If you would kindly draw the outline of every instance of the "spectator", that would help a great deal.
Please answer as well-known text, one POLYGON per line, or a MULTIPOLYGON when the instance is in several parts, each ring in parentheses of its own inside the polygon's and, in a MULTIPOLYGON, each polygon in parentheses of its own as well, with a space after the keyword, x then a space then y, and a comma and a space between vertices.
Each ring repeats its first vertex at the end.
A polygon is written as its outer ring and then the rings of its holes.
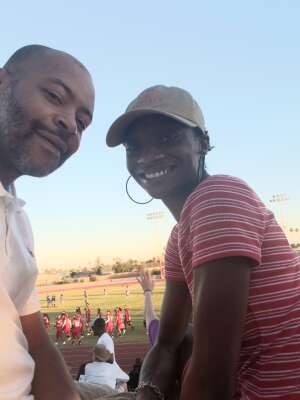
POLYGON ((113 356, 106 348, 103 344, 97 344, 93 351, 93 362, 85 365, 85 370, 84 381, 86 382, 98 384, 105 384, 114 389, 120 392, 126 391, 126 383, 129 379, 129 377, 117 364, 113 362, 113 356))
POLYGON ((149 339, 152 346, 155 343, 159 327, 159 320, 156 315, 154 309, 152 299, 152 292, 154 288, 154 282, 150 272, 147 270, 141 272, 137 280, 140 284, 143 290, 144 294, 144 318, 149 339))
POLYGON ((198 104, 188 92, 180 88, 158 85, 145 90, 127 107, 126 112, 113 123, 107 135, 107 144, 111 146, 123 144, 126 150, 128 172, 152 197, 162 200, 176 221, 168 242, 165 259, 166 288, 161 313, 159 333, 156 342, 145 359, 142 368, 138 400, 146 400, 158 393, 167 396, 177 363, 178 349, 192 315, 194 344, 191 358, 185 369, 180 396, 180 400, 213 399, 265 399, 269 398, 286 400, 299 397, 300 365, 300 262, 273 214, 247 184, 239 178, 225 175, 208 175, 205 164, 205 158, 211 147, 202 112, 198 104))
POLYGON ((135 363, 133 366, 132 370, 129 373, 129 380, 127 384, 128 388, 128 391, 134 391, 138 385, 141 367, 142 367, 142 361, 140 358, 136 358, 135 363))
POLYGON ((50 339, 45 329, 35 286, 38 270, 31 227, 24 209, 25 202, 16 197, 15 182, 20 176, 26 175, 40 177, 46 176, 62 166, 67 159, 79 149, 82 133, 91 121, 94 104, 94 90, 90 75, 84 66, 72 56, 66 53, 40 45, 29 45, 17 50, 0 70, 0 225, 6 227, 4 234, 0 235, 0 247, 7 250, 0 252, 0 323, 1 329, 0 352, 1 356, 0 369, 0 399, 48 399, 61 398, 74 400, 79 398, 74 389, 73 383, 62 358, 50 339))
POLYGON ((106 325, 105 320, 101 318, 99 318, 94 321, 92 328, 94 335, 99 337, 98 338, 97 345, 104 345, 107 350, 112 354, 113 360, 114 363, 118 365, 115 358, 114 343, 110 335, 105 331, 106 325))

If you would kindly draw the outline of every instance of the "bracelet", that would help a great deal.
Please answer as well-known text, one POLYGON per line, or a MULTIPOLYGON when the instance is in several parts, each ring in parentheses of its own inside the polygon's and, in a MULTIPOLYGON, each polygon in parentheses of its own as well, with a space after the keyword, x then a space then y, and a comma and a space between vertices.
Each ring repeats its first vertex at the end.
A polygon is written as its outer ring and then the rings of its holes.
POLYGON ((161 391, 158 386, 149 381, 142 381, 135 390, 135 393, 137 393, 145 388, 148 388, 152 390, 159 400, 164 400, 164 395, 161 391))
POLYGON ((144 291, 144 295, 146 292, 151 292, 152 294, 152 290, 150 289, 145 289, 144 291))

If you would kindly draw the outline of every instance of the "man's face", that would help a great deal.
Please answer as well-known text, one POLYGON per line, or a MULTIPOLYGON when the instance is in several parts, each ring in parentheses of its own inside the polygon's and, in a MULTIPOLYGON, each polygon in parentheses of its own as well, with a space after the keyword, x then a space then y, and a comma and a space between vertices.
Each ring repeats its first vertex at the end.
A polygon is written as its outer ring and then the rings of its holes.
POLYGON ((195 135, 193 129, 182 124, 167 117, 161 116, 146 116, 136 121, 130 128, 124 144, 126 149, 128 171, 141 186, 154 198, 165 199, 171 196, 173 197, 184 192, 189 192, 191 188, 193 189, 198 177, 199 160, 201 148, 201 143, 200 138, 195 135))
POLYGON ((0 164, 3 170, 7 169, 14 178, 24 174, 34 176, 45 176, 57 169, 73 154, 78 150, 83 132, 91 122, 94 105, 94 88, 88 73, 68 55, 57 52, 50 52, 42 56, 38 62, 32 62, 25 65, 23 74, 9 76, 7 85, 0 85, 0 164))

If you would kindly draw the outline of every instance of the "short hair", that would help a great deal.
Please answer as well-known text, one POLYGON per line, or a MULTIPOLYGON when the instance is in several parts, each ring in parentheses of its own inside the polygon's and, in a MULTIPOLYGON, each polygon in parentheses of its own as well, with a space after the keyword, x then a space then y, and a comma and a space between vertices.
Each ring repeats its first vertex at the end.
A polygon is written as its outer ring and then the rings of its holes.
POLYGON ((92 329, 95 330, 104 329, 105 327, 105 320, 102 318, 97 318, 94 322, 92 326, 92 329))
POLYGON ((36 44, 31 44, 33 45, 28 45, 23 47, 19 49, 10 57, 6 63, 5 62, 4 68, 10 71, 14 71, 18 70, 21 65, 25 62, 32 58, 42 54, 49 50, 51 50, 50 48, 45 46, 36 44))
POLYGON ((84 71, 89 72, 85 66, 79 61, 74 57, 68 53, 48 47, 43 45, 35 44, 30 44, 32 45, 27 45, 17 50, 7 61, 4 66, 5 69, 12 73, 20 72, 25 63, 44 54, 48 52, 55 52, 63 54, 66 54, 74 60, 84 71))

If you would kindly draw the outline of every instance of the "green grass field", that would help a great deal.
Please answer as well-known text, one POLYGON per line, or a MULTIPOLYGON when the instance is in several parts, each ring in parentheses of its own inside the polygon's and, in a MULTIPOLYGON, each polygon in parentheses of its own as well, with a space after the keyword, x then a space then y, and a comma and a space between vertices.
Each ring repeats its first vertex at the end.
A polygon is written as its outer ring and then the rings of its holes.
MULTIPOLYGON (((115 307, 119 306, 123 308, 128 304, 131 314, 131 318, 135 329, 129 329, 126 335, 122 337, 115 337, 115 341, 120 342, 130 341, 141 342, 147 341, 147 335, 143 323, 144 296, 138 283, 129 285, 130 295, 125 297, 124 289, 125 285, 123 283, 119 285, 106 285, 106 295, 103 294, 103 287, 87 289, 88 300, 92 313, 92 321, 96 316, 97 308, 100 308, 104 318, 107 310, 113 311, 115 307)), ((40 300, 42 308, 42 312, 48 313, 51 321, 51 328, 49 332, 54 341, 55 333, 54 323, 57 314, 63 311, 68 312, 72 317, 76 308, 80 306, 83 313, 85 307, 84 294, 84 289, 81 288, 68 290, 68 286, 66 285, 61 287, 61 291, 51 293, 51 288, 49 288, 48 295, 56 294, 56 307, 47 308, 46 293, 40 294, 40 300), (60 303, 60 294, 63 293, 63 304, 60 303)), ((158 316, 164 292, 165 284, 161 281, 156 283, 153 295, 153 303, 156 312, 158 316)), ((95 342, 94 338, 90 336, 85 336, 83 340, 83 344, 91 344, 95 342)))

